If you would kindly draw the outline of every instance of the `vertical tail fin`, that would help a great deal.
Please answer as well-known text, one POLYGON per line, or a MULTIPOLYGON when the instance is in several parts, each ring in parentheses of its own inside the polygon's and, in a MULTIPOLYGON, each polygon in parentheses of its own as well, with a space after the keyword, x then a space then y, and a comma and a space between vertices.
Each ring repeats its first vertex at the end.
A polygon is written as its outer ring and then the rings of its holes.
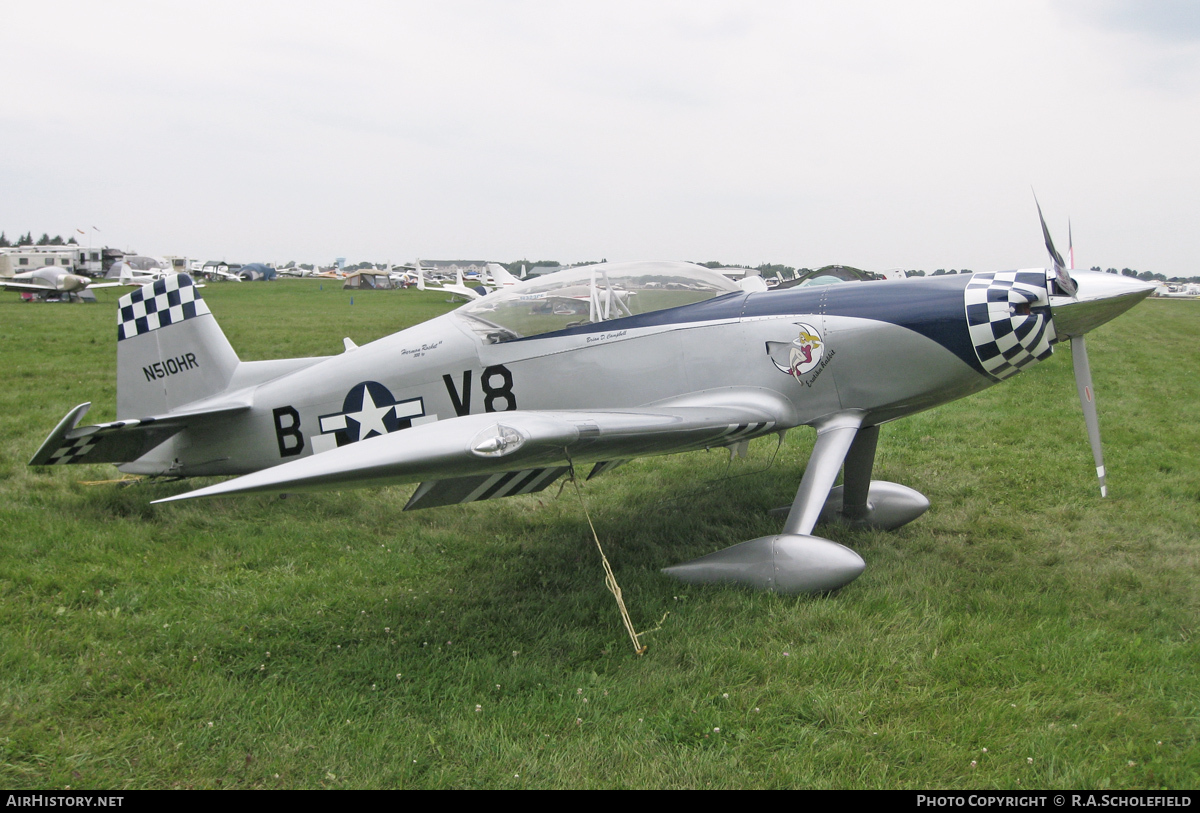
POLYGON ((163 414, 195 401, 223 392, 228 386, 239 359, 212 315, 192 279, 186 273, 166 276, 121 298, 118 303, 117 410, 118 420, 163 414))
POLYGON ((517 283, 519 280, 515 277, 503 266, 497 263, 489 263, 487 267, 492 279, 493 286, 509 286, 517 283))

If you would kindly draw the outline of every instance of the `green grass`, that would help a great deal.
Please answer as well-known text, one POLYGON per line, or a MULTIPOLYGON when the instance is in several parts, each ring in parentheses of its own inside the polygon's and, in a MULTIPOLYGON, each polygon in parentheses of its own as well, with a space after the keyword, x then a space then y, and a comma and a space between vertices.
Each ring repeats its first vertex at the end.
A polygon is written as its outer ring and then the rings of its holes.
MULTIPOLYGON (((928 494, 934 507, 918 521, 894 533, 819 529, 863 554, 867 572, 837 596, 789 598, 737 589, 683 586, 657 569, 779 528, 765 510, 790 502, 812 444, 811 431, 793 431, 769 469, 774 441, 758 441, 744 462, 704 453, 636 461, 585 486, 587 504, 649 651, 638 658, 624 634, 574 491, 405 513, 410 487, 150 506, 184 484, 81 485, 118 476, 107 466, 30 469, 24 463, 69 407, 93 399, 89 421, 114 418, 115 292, 100 290, 98 306, 31 305, 0 300, 0 349, 9 385, 0 390, 0 786, 14 788, 606 787, 1195 788, 1200 781, 1197 529, 1200 525, 1200 302, 1149 301, 1089 339, 1112 495, 1100 500, 1065 347, 1046 363, 975 397, 883 427, 876 474, 928 494)), ((330 283, 283 281, 271 284, 209 285, 204 294, 242 359, 338 353, 346 335, 360 344, 447 310, 444 293, 342 291, 330 283)))

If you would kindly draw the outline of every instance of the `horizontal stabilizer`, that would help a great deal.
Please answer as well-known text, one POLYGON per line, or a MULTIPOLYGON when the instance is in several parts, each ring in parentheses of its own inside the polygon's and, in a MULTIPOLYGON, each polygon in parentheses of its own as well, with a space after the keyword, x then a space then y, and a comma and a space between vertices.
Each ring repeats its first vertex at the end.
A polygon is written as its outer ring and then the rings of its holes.
POLYGON ((569 470, 569 467, 549 467, 514 471, 491 475, 482 475, 425 482, 420 485, 406 505, 404 510, 413 510, 479 501, 539 492, 548 487, 569 470))
POLYGON ((241 403, 200 411, 192 411, 78 427, 79 422, 92 405, 88 402, 75 407, 59 423, 46 439, 30 461, 28 465, 48 465, 94 463, 123 463, 135 460, 181 431, 198 418, 235 412, 247 409, 250 405, 241 403))

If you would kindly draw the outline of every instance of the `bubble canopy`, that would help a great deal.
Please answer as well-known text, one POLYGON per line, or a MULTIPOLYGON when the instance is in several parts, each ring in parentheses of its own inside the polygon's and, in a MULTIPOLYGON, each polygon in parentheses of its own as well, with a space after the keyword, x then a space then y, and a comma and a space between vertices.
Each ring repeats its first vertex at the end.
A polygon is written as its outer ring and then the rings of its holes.
POLYGON ((705 267, 683 262, 638 261, 623 263, 605 263, 568 269, 496 291, 455 311, 488 343, 497 343, 550 333, 557 331, 696 303, 741 290, 738 285, 722 275, 705 267))

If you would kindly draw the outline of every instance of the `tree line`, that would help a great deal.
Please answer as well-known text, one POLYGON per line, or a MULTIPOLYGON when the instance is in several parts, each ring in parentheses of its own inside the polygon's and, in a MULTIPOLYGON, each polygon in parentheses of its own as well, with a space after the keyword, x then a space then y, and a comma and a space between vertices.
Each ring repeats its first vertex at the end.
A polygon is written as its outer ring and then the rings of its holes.
MULTIPOLYGON (((731 267, 736 268, 753 268, 765 276, 777 276, 785 280, 810 272, 810 268, 801 268, 797 269, 784 265, 765 263, 755 266, 722 263, 718 261, 710 261, 699 264, 709 268, 731 267)), ((1200 284, 1200 276, 1186 277, 1167 277, 1160 273, 1130 269, 1103 268, 1094 266, 1089 270, 1117 275, 1132 277, 1145 281, 1200 284)), ((903 272, 908 277, 938 276, 956 274, 968 274, 975 273, 970 269, 952 269, 937 269, 929 273, 922 269, 907 269, 903 272)))
MULTIPOLYGON (((723 263, 719 261, 709 261, 698 264, 712 269, 725 267, 757 270, 763 277, 778 276, 785 281, 812 271, 807 267, 796 268, 782 264, 764 263, 757 266, 723 263)), ((1089 270, 1136 278, 1145 281, 1200 284, 1200 276, 1186 277, 1167 277, 1163 274, 1146 271, 1139 272, 1129 268, 1117 269, 1094 266, 1089 270)), ((64 240, 60 235, 50 236, 45 232, 35 242, 30 231, 18 237, 15 243, 11 242, 4 232, 0 232, 0 247, 49 246, 78 245, 74 236, 64 240)), ((531 261, 523 259, 507 263, 501 263, 510 273, 519 274, 521 267, 532 268, 536 266, 560 266, 559 261, 547 260, 531 261)), ((937 269, 928 275, 934 276, 974 273, 969 269, 952 269, 937 269)), ((348 266, 345 270, 355 270, 387 267, 376 263, 362 262, 354 266, 348 266)), ((922 269, 905 269, 905 277, 923 277, 928 274, 922 269)), ((300 268, 313 268, 307 264, 301 264, 300 268)), ((591 263, 577 263, 574 265, 583 265, 591 263)), ((288 266, 296 265, 291 261, 288 266)))
POLYGON ((45 233, 35 242, 32 237, 32 233, 28 232, 18 237, 16 243, 11 243, 4 232, 0 232, 0 247, 47 246, 78 245, 76 239, 72 236, 66 240, 59 235, 52 237, 45 233))

